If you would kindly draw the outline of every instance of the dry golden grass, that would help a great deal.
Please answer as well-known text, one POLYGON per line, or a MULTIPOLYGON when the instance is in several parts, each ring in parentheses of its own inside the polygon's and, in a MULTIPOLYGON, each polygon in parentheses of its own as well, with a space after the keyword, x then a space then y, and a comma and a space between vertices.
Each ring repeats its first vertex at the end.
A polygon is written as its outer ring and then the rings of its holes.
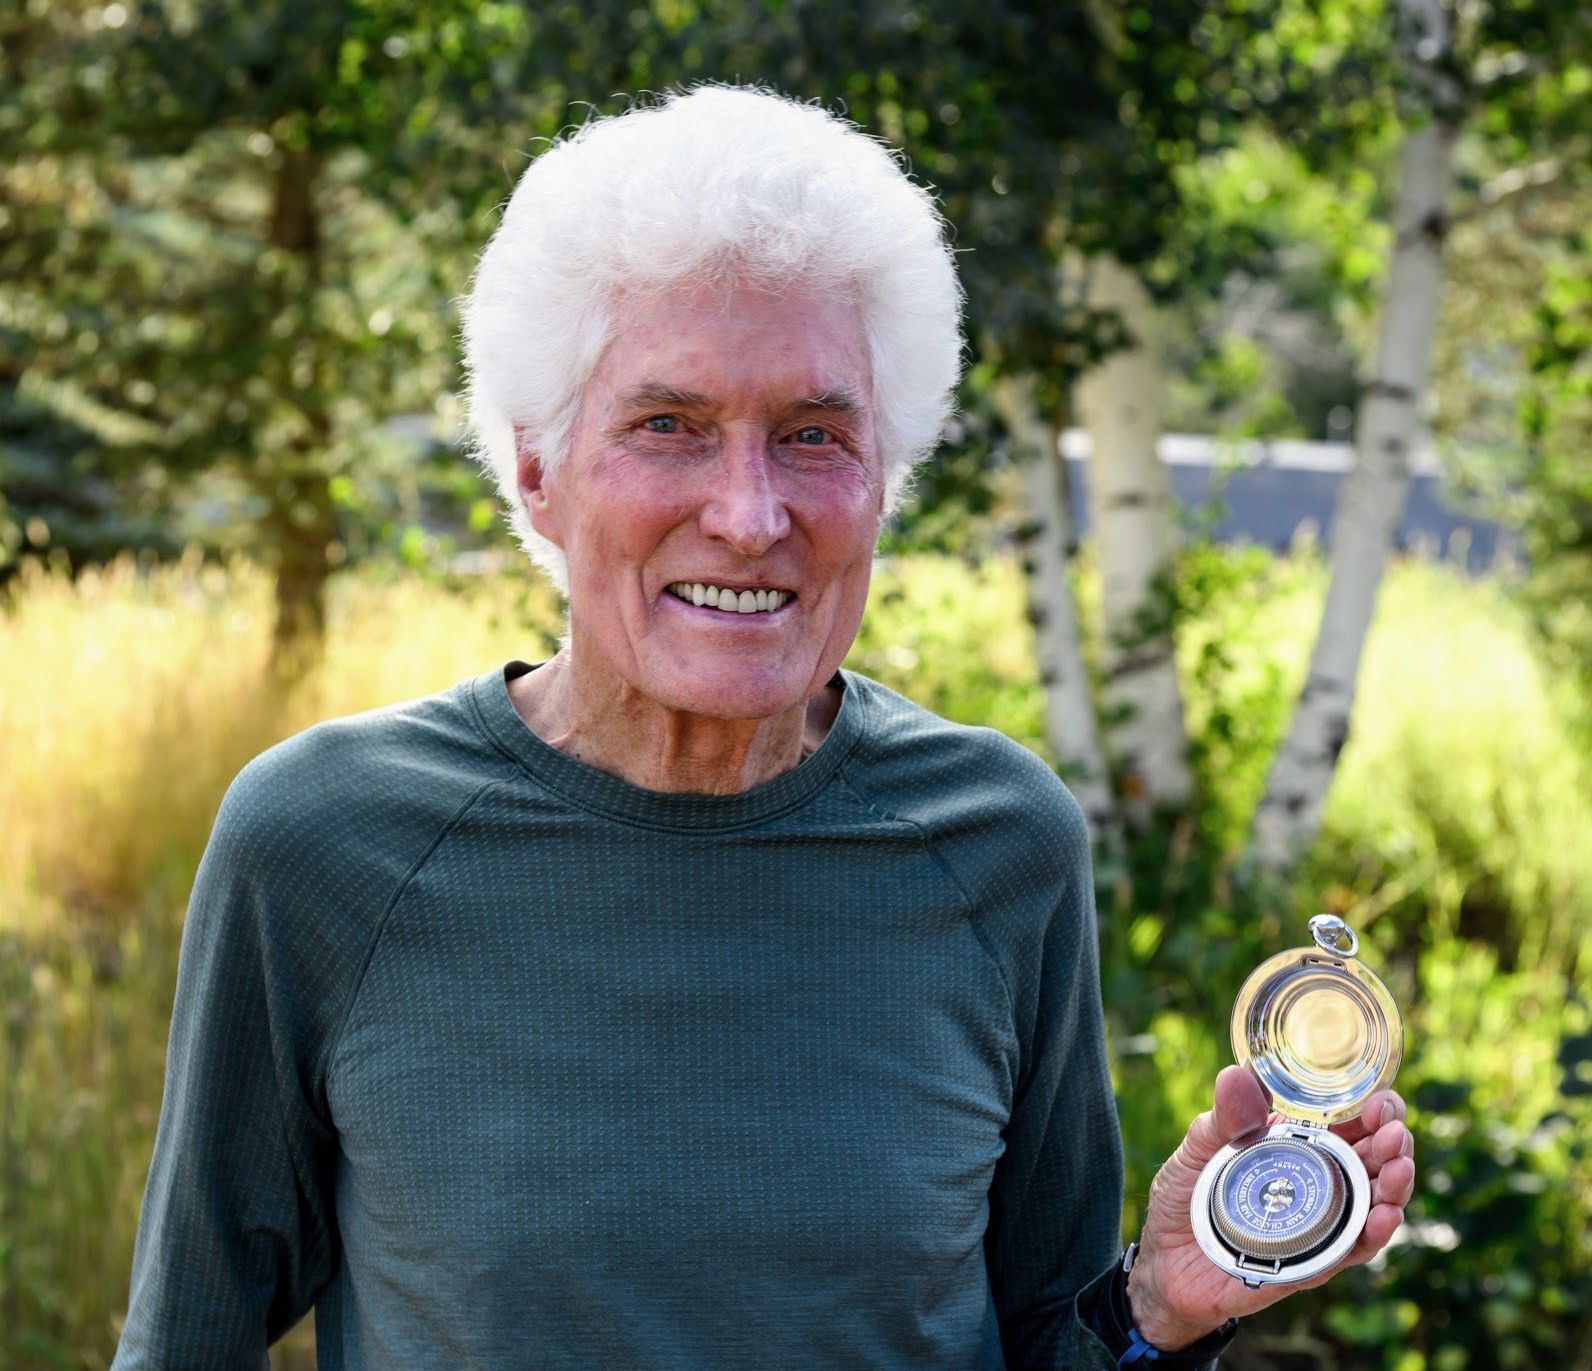
MULTIPOLYGON (((284 696, 267 672, 271 606, 269 575, 246 562, 216 568, 191 557, 176 567, 145 569, 129 558, 74 581, 31 565, 0 612, 0 1366, 105 1367, 115 1343, 160 1096, 178 939, 192 877, 224 789, 249 757, 312 722, 434 692, 516 656, 539 661, 553 651, 560 620, 555 596, 517 563, 455 591, 413 575, 346 574, 335 584, 326 656, 300 688, 284 696)), ((1567 719, 1584 706, 1547 673, 1518 616, 1496 591, 1437 569, 1404 566, 1393 570, 1365 658, 1356 728, 1327 808, 1319 877, 1344 884, 1357 921, 1416 918, 1449 939, 1466 892, 1484 892, 1524 965, 1586 965, 1592 892, 1592 786, 1567 719)), ((1042 712, 1016 568, 922 557, 883 567, 850 663, 950 717, 991 724, 1043 751, 1042 712)), ((1185 633, 1185 672, 1203 637, 1227 644, 1235 664, 1188 697, 1196 729, 1221 711, 1239 727, 1221 760, 1235 822, 1259 784, 1312 632, 1321 576, 1307 568, 1268 585, 1253 612, 1216 605, 1185 633)), ((1157 1057, 1161 1091, 1180 1109, 1203 1088, 1211 1041, 1185 1026, 1187 1064, 1157 1057)), ((309 1335, 301 1329, 272 1354, 277 1367, 311 1366, 309 1335)), ((1178 1025, 1165 1019, 1155 1031, 1176 1047, 1178 1025)))
POLYGON ((526 573, 482 580, 460 595, 418 578, 346 577, 334 590, 327 654, 321 666, 289 697, 274 688, 267 667, 272 608, 269 574, 243 561, 222 569, 191 556, 176 566, 142 570, 131 556, 72 581, 31 561, 18 579, 0 656, 0 750, 7 778, 0 792, 0 888, 12 893, 0 911, 0 929, 48 934, 59 921, 111 928, 125 921, 154 886, 174 890, 189 876, 222 793, 243 763, 274 742, 314 722, 438 690, 513 654, 546 653, 558 619, 555 599, 526 573))
MULTIPOLYGON (((208 567, 192 555, 175 567, 143 568, 130 556, 73 580, 33 562, 24 567, 0 623, 0 1186, 0 1365, 104 1367, 114 1348, 126 1295, 134 1227, 159 1106, 177 946, 188 889, 222 793, 246 760, 309 723, 438 690, 511 656, 545 657, 558 621, 556 599, 525 571, 479 580, 459 594, 413 576, 348 575, 334 588, 328 649, 320 667, 289 695, 273 686, 268 668, 272 592, 268 573, 247 563, 208 567)), ((312 1341, 300 1330, 272 1354, 279 1367, 310 1367, 312 1341)))

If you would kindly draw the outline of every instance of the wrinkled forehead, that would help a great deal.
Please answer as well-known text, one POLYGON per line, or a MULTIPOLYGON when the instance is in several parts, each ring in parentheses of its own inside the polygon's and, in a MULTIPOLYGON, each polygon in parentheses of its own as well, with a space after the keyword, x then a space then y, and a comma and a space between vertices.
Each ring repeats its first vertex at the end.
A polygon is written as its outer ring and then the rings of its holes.
POLYGON ((871 419, 873 376, 861 306, 847 294, 811 289, 776 291, 755 287, 691 286, 627 295, 616 300, 610 337, 584 390, 583 402, 608 410, 624 407, 771 409, 804 404, 863 421, 871 419))

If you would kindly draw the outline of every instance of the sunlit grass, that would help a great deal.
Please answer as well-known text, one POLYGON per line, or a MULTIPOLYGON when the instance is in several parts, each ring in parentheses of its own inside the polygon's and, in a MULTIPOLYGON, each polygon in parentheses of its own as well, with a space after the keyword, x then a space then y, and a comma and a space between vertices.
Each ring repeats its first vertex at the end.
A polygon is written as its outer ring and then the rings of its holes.
MULTIPOLYGON (((511 656, 545 656, 557 620, 555 598, 527 573, 480 581, 462 596, 414 576, 346 578, 334 591, 329 647, 321 668, 288 697, 272 685, 268 669, 271 583, 265 571, 244 562, 222 569, 194 561, 146 573, 127 558, 72 581, 29 564, 0 623, 0 1009, 0 1366, 104 1367, 114 1347, 126 1295, 133 1236, 158 1110, 182 909, 220 797, 240 766, 267 746, 310 723, 438 690, 511 656)), ((309 1367, 301 1335, 272 1356, 277 1367, 309 1367)))
POLYGON ((526 572, 483 580, 461 595, 414 576, 345 578, 333 591, 328 649, 322 666, 289 698, 274 686, 268 671, 271 589, 268 573, 243 561, 225 569, 193 560, 144 575, 131 557, 72 581, 29 563, 15 591, 15 609, 3 620, 4 652, 0 654, 0 749, 6 760, 6 783, 0 797, 0 886, 14 895, 0 914, 0 926, 23 932, 62 917, 106 928, 120 924, 161 874, 190 875, 221 794, 243 763, 275 741, 319 719, 351 713, 439 690, 508 656, 545 653, 558 618, 554 597, 526 572))
MULTIPOLYGON (((414 575, 346 574, 335 586, 326 658, 300 690, 284 697, 269 676, 270 578, 249 564, 144 569, 129 559, 76 580, 30 567, 0 621, 0 1194, 0 1363, 102 1368, 114 1345, 158 1103, 182 908, 221 793, 248 758, 309 723, 433 692, 515 656, 544 659, 560 630, 556 598, 519 565, 453 590, 414 575)), ((1586 948, 1592 901, 1592 783, 1567 721, 1580 703, 1547 670, 1521 620, 1496 587, 1416 564, 1392 570, 1365 657, 1359 705, 1310 875, 1361 923, 1407 924, 1433 942, 1484 933, 1551 992, 1586 948)), ((1045 752, 1020 576, 1014 565, 913 556, 882 565, 851 664, 951 718, 992 725, 1045 752)), ((1324 578, 1315 563, 1281 563, 1205 610, 1184 632, 1181 652, 1190 722, 1212 759, 1216 803, 1239 834, 1308 654, 1324 578), (1231 665, 1195 681, 1200 650, 1220 640, 1231 665), (1222 717, 1225 742, 1207 736, 1222 717)), ((1166 1014, 1149 1025, 1165 1098, 1141 1102, 1157 1128, 1195 1106, 1223 1049, 1191 1021, 1166 1014)))
POLYGON ((1361 924, 1414 894, 1433 931, 1474 933, 1509 949, 1509 961, 1523 966, 1592 964, 1592 758, 1578 747, 1571 721, 1577 708, 1571 680, 1551 677, 1523 622, 1495 584, 1462 582, 1452 570, 1415 564, 1390 579, 1363 662, 1361 707, 1331 793, 1321 858, 1343 858, 1356 851, 1381 857, 1384 879, 1399 879, 1405 891, 1378 890, 1357 911, 1361 924))
POLYGON ((196 574, 166 573, 144 581, 129 559, 109 570, 87 572, 75 583, 27 565, 15 590, 16 607, 4 622, 4 652, 0 654, 0 744, 6 760, 6 784, 0 795, 0 886, 30 907, 27 922, 15 906, 0 915, 0 924, 28 927, 33 919, 71 915, 99 925, 122 922, 164 862, 190 851, 213 811, 217 783, 269 740, 275 725, 261 680, 266 587, 259 577, 192 568, 196 574))

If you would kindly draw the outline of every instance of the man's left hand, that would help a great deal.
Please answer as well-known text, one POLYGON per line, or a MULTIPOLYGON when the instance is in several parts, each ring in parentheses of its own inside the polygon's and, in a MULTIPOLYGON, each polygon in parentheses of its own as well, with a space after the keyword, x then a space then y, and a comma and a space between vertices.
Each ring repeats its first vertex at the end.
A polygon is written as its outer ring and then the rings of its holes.
POLYGON ((1346 1257, 1333 1268, 1298 1283, 1264 1285, 1253 1290, 1212 1263, 1197 1244, 1190 1223, 1190 1200, 1201 1170, 1223 1145, 1281 1118, 1270 1114, 1264 1092, 1252 1073, 1230 1065, 1215 1080, 1214 1108, 1195 1119, 1174 1156, 1163 1165, 1153 1181, 1137 1259, 1129 1276, 1128 1293, 1136 1326, 1147 1341, 1166 1351, 1185 1347, 1232 1318, 1251 1314, 1298 1290, 1322 1284, 1344 1267, 1366 1262, 1386 1245, 1400 1224, 1414 1185, 1413 1137, 1405 1125, 1406 1105, 1398 1093, 1387 1089, 1370 1096, 1359 1118, 1332 1127, 1332 1131, 1352 1145, 1371 1179, 1372 1202, 1362 1235, 1346 1257))

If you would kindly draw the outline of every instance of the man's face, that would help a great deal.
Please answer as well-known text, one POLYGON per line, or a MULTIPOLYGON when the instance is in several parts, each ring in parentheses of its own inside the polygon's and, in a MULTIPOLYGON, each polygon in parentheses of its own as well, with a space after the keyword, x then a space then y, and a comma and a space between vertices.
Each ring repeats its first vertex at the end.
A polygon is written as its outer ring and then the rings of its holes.
POLYGON ((534 527, 565 551, 569 569, 570 631, 577 654, 589 647, 620 680, 666 708, 727 718, 767 717, 821 690, 845 655, 861 621, 882 508, 883 482, 871 404, 871 371, 863 329, 854 304, 808 295, 780 298, 748 289, 726 292, 690 289, 621 304, 618 330, 585 388, 568 458, 554 475, 542 480, 533 455, 522 450, 519 482, 534 527), (777 592, 778 607, 742 613, 758 590, 777 592), (695 585, 719 590, 718 605, 692 603, 695 585))

